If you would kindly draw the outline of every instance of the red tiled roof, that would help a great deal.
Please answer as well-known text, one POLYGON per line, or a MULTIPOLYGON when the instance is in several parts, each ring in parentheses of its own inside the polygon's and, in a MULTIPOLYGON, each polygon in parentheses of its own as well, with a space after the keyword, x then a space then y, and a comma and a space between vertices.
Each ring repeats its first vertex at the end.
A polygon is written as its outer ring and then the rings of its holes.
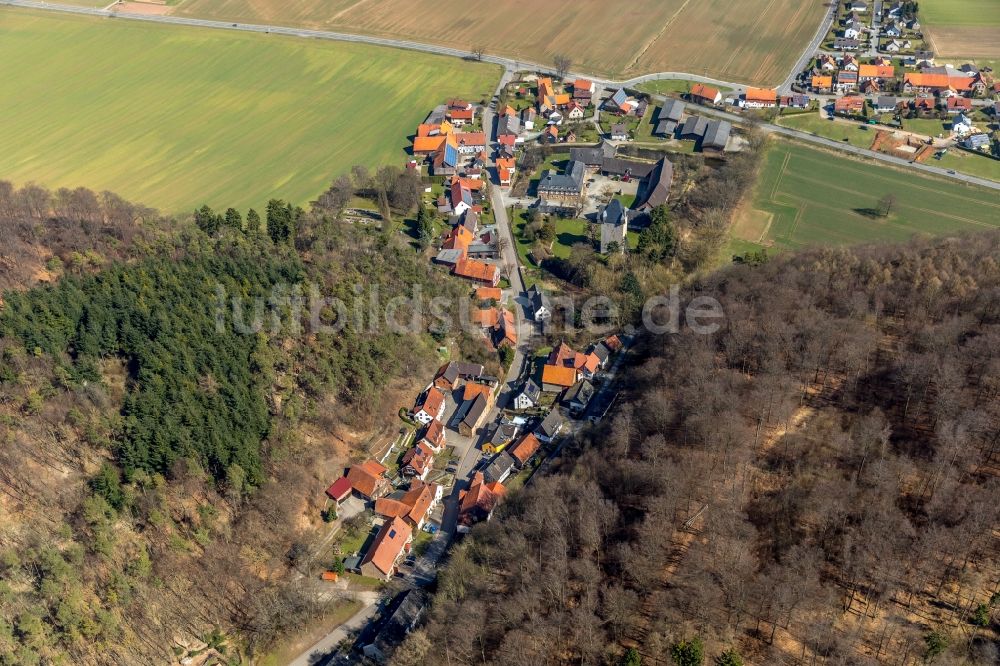
POLYGON ((691 89, 691 96, 695 98, 706 99, 714 101, 720 93, 718 89, 702 84, 696 84, 691 89))
POLYGON ((543 367, 542 380, 543 384, 547 384, 565 387, 570 387, 576 382, 577 372, 575 368, 547 364, 543 367))
POLYGON ((765 89, 752 87, 748 87, 745 94, 745 98, 747 101, 768 102, 775 102, 777 98, 777 92, 773 89, 765 89))
POLYGON ((540 442, 532 432, 523 437, 519 443, 509 450, 510 454, 514 456, 522 465, 537 451, 540 446, 540 442))
POLYGON ((446 434, 442 423, 436 419, 434 419, 427 425, 422 439, 429 442, 436 448, 441 448, 446 442, 446 434))
POLYGON ((475 260, 464 259, 455 264, 454 273, 457 276, 487 283, 492 285, 496 283, 499 274, 496 266, 491 264, 475 260))
POLYGON ((352 492, 353 488, 351 481, 347 476, 343 476, 335 481, 326 491, 327 496, 336 501, 341 501, 352 492))
POLYGON ((431 387, 427 392, 422 403, 416 406, 414 413, 418 412, 422 410, 431 416, 436 418, 440 410, 444 403, 445 397, 443 393, 435 387, 431 387))
POLYGON ((410 540, 412 533, 411 527, 399 517, 394 517, 383 525, 370 548, 361 563, 371 563, 380 571, 387 575, 391 573, 393 566, 406 544, 410 540))
POLYGON ((478 287, 475 291, 476 298, 480 300, 491 300, 498 301, 502 300, 502 289, 495 287, 478 287))
POLYGON ((348 472, 347 477, 355 490, 367 497, 372 497, 377 489, 381 478, 387 470, 386 468, 374 460, 368 460, 360 464, 352 466, 348 472))

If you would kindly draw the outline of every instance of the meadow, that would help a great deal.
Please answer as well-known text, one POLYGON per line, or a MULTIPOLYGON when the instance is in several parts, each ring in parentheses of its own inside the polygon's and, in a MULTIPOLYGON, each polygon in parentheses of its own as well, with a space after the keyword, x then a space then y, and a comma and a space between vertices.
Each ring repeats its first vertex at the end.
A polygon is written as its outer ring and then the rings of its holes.
POLYGON ((261 206, 273 196, 304 204, 321 192, 333 178, 359 163, 372 169, 383 164, 402 164, 412 131, 432 107, 453 96, 479 100, 490 95, 500 75, 498 67, 395 49, 94 18, 0 9, 0 177, 20 183, 34 181, 51 187, 74 186, 107 189, 168 212, 183 212, 205 203, 217 208, 261 206))
POLYGON ((940 57, 951 58, 1000 59, 1000 3, 995 0, 922 0, 919 4, 919 18, 933 48, 940 57))
POLYGON ((754 191, 751 206, 741 213, 734 227, 731 251, 738 252, 761 247, 783 250, 819 245, 846 245, 873 242, 899 242, 918 234, 940 235, 1000 227, 1000 201, 995 192, 943 179, 920 175, 777 139, 767 150, 761 175, 754 191), (890 194, 897 198, 889 216, 884 218, 877 213, 879 199, 890 194))
POLYGON ((826 10, 821 0, 706 0, 635 0, 630 3, 614 3, 603 0, 548 0, 544 2, 479 0, 450 4, 443 10, 439 0, 304 0, 292 4, 281 0, 183 0, 176 8, 176 14, 223 20, 296 25, 436 43, 464 49, 480 48, 509 57, 551 63, 556 55, 570 56, 576 70, 623 78, 654 71, 688 71, 725 80, 772 85, 782 80, 818 26, 826 10))

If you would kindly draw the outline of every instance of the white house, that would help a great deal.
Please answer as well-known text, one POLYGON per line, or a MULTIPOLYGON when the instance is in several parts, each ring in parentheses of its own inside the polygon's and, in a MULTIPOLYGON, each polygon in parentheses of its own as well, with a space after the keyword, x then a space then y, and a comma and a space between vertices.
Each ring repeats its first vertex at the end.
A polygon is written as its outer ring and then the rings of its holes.
POLYGON ((899 37, 902 35, 902 31, 896 23, 891 23, 884 28, 882 32, 885 36, 890 37, 899 37))
POLYGON ((847 39, 858 39, 861 35, 862 27, 858 24, 851 24, 846 27, 843 32, 843 37, 847 39))
POLYGON ((514 398, 514 409, 519 410, 529 409, 537 404, 541 392, 539 387, 533 380, 529 379, 524 385, 521 390, 514 398))
POLYGON ((567 109, 567 117, 571 120, 579 120, 583 119, 585 114, 584 109, 582 106, 575 102, 572 102, 567 109))
POLYGON ((962 136, 971 133, 974 128, 971 120, 965 115, 960 113, 953 119, 952 130, 955 134, 962 136))
POLYGON ((429 425, 434 419, 441 420, 446 406, 444 393, 432 386, 423 394, 423 399, 416 405, 413 411, 414 417, 417 421, 424 425, 429 425))

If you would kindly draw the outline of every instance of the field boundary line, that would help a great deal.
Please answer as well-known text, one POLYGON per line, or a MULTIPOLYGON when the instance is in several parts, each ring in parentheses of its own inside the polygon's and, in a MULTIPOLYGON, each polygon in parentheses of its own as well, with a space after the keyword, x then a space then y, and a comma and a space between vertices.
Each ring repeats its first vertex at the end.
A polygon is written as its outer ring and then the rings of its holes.
POLYGON ((791 152, 785 152, 783 161, 778 173, 778 175, 772 188, 769 200, 773 202, 777 194, 777 191, 787 170, 787 166, 791 157, 791 152))
POLYGON ((623 70, 623 74, 634 69, 642 58, 657 41, 664 35, 667 30, 687 7, 692 0, 685 0, 674 14, 668 19, 657 33, 643 46, 630 64, 623 70))

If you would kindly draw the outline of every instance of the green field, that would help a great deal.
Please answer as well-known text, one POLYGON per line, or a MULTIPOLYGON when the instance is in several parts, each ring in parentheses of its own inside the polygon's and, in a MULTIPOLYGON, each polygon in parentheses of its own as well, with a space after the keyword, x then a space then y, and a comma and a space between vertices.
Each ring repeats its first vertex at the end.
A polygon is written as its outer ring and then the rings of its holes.
POLYGON ((853 146, 866 149, 870 147, 875 137, 875 130, 855 122, 848 123, 821 118, 818 112, 779 117, 776 122, 782 126, 795 129, 838 141, 842 141, 853 146))
POLYGON ((938 235, 1000 227, 1000 199, 995 191, 969 186, 939 178, 928 177, 784 141, 775 141, 767 151, 761 177, 754 191, 751 209, 742 214, 734 227, 731 251, 738 252, 761 246, 782 250, 814 245, 843 245, 882 241, 903 241, 918 233, 938 235), (875 213, 879 199, 889 193, 898 200, 887 219, 875 213))
POLYGON ((431 108, 452 96, 479 99, 490 94, 499 76, 499 68, 454 59, 370 46, 148 24, 0 8, 0 177, 20 183, 34 181, 51 187, 82 186, 111 191, 169 212, 187 211, 204 202, 216 208, 260 206, 274 196, 305 204, 335 177, 356 165, 402 164, 409 136, 431 108))
POLYGON ((935 26, 1000 26, 1000 4, 995 0, 922 0, 919 4, 919 16, 922 22, 935 26))

